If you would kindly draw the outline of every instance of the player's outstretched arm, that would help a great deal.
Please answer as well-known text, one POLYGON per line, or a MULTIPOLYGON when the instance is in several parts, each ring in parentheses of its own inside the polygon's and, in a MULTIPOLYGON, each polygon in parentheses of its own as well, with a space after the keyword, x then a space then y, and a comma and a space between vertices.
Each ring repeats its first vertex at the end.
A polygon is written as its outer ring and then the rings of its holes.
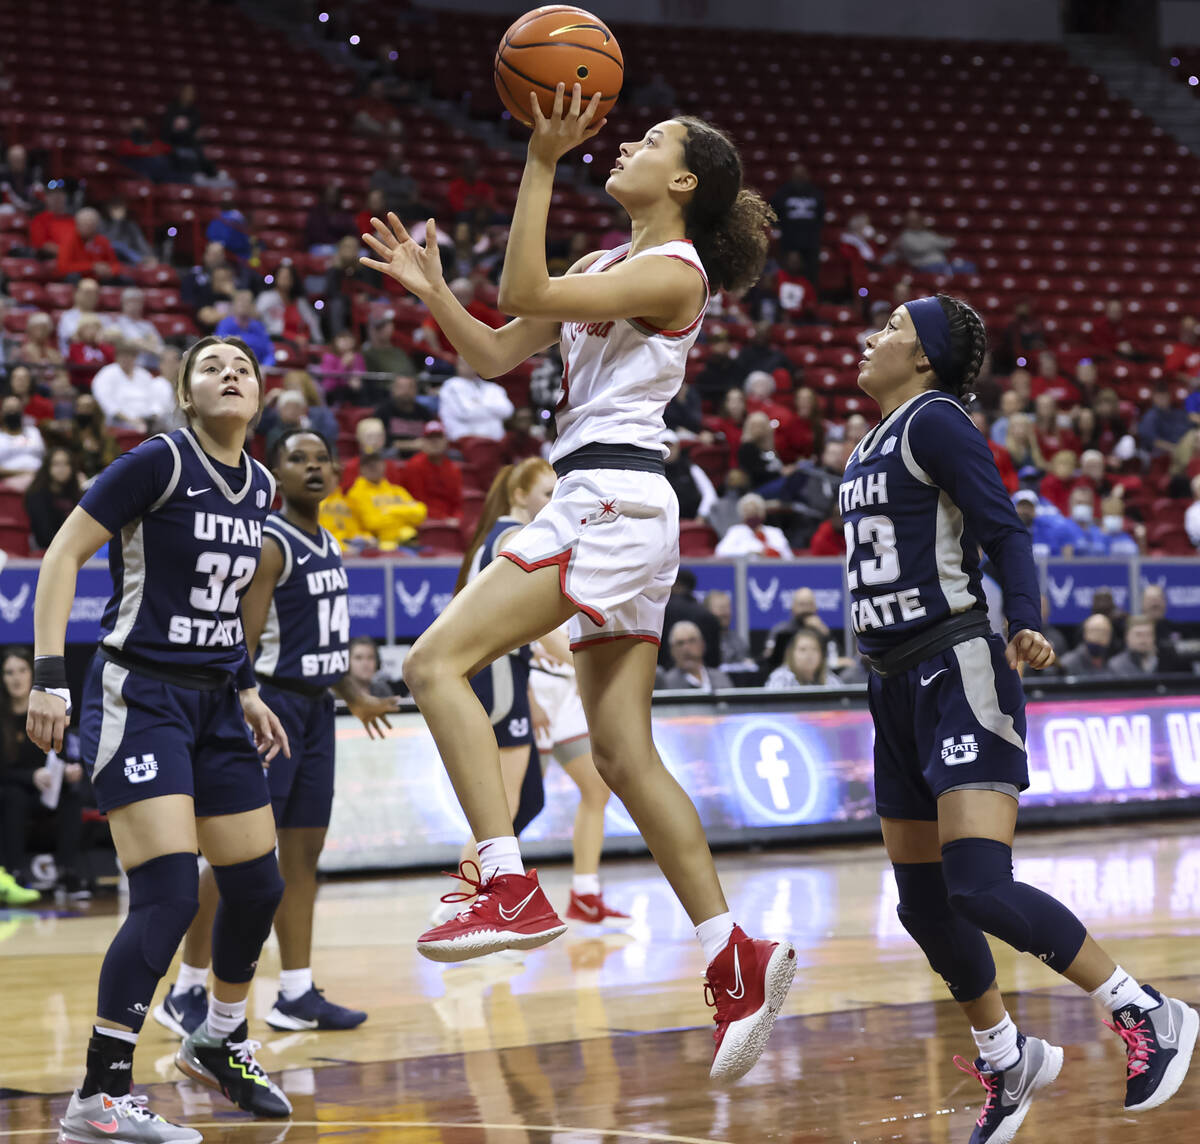
POLYGON ((361 721, 370 738, 383 738, 391 726, 386 716, 398 710, 398 700, 396 696, 382 697, 374 696, 362 689, 360 685, 348 674, 331 687, 332 692, 346 702, 351 714, 361 721))
POLYGON ((556 322, 519 320, 509 323, 497 330, 474 318, 453 295, 443 277, 434 219, 427 220, 424 245, 416 243, 394 212, 389 212, 386 221, 372 218, 375 234, 363 234, 363 241, 375 252, 376 258, 360 257, 362 265, 394 279, 425 303, 438 325, 455 349, 481 377, 492 378, 506 373, 531 356, 553 344, 560 334, 556 322))
MULTIPOLYGON (((64 655, 66 630, 75 593, 79 570, 113 534, 81 508, 76 506, 56 534, 43 557, 38 579, 34 609, 35 657, 60 657, 64 655)), ((34 690, 30 696, 27 720, 27 735, 39 749, 61 751, 67 718, 67 706, 63 699, 44 691, 34 690)))

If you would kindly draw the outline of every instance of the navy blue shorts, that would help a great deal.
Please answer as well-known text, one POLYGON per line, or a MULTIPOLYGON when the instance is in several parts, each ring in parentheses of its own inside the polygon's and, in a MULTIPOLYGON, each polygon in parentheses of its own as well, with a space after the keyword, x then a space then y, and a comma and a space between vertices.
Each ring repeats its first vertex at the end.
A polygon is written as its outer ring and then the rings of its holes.
POLYGON ((876 808, 880 817, 937 821, 936 798, 952 789, 972 788, 1019 792, 1029 786, 1025 739, 1025 700, 1020 678, 1004 659, 1005 643, 997 634, 961 642, 908 671, 885 679, 871 674, 868 684, 869 704, 875 727, 874 759, 876 808))
POLYGON ((96 654, 87 669, 82 694, 80 728, 81 751, 101 812, 139 801, 170 794, 191 795, 197 817, 242 813, 267 805, 270 800, 262 764, 245 719, 233 679, 217 690, 202 690, 185 687, 127 669, 96 654))
POLYGON ((498 746, 502 748, 529 745, 533 740, 528 693, 529 664, 517 656, 505 654, 471 678, 470 685, 486 711, 493 726, 498 746))
POLYGON ((323 828, 329 825, 334 794, 335 734, 334 698, 328 693, 312 698, 278 688, 265 681, 260 681, 260 693, 265 703, 278 717, 288 737, 292 757, 287 758, 281 752, 272 759, 267 770, 267 779, 277 828, 323 828))

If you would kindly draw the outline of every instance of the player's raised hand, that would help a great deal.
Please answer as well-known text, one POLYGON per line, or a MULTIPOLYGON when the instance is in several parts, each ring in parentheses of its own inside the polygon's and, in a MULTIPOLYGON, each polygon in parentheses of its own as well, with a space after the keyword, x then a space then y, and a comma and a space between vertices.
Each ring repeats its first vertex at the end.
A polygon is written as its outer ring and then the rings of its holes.
POLYGON ((1029 629, 1025 629, 1017 633, 1009 642, 1006 649, 1006 661, 1015 670, 1019 670, 1023 664, 1037 670, 1043 670, 1055 663, 1056 655, 1052 646, 1043 634, 1029 629))
POLYGON ((423 299, 437 288, 444 280, 434 218, 427 219, 424 246, 419 245, 409 234, 395 213, 389 211, 386 222, 373 216, 371 221, 376 234, 362 234, 363 241, 379 256, 378 260, 362 256, 359 260, 363 266, 393 278, 416 296, 423 299))
POLYGON ((528 149, 530 157, 554 165, 564 154, 597 134, 605 124, 606 119, 595 120, 601 96, 597 91, 584 106, 580 84, 573 84, 569 107, 566 104, 565 84, 558 83, 551 117, 547 118, 542 112, 536 93, 529 93, 534 126, 528 149))
POLYGON ((281 751, 290 759, 290 747, 286 733, 277 717, 264 702, 256 689, 248 689, 240 692, 244 717, 252 732, 258 752, 263 755, 263 761, 266 765, 281 751))
POLYGON ((379 697, 368 695, 363 695, 347 700, 349 712, 362 722, 370 738, 383 738, 390 728, 390 724, 386 716, 397 711, 399 702, 395 696, 379 697))
POLYGON ((34 690, 29 695, 26 728, 27 737, 41 750, 60 752, 63 748, 63 739, 67 722, 67 706, 62 698, 39 690, 34 690))

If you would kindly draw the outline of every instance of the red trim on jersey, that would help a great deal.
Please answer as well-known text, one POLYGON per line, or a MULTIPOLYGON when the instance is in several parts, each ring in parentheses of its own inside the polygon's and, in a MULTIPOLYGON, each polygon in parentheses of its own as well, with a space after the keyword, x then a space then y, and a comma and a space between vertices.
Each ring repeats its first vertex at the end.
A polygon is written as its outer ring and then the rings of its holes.
POLYGON ((589 731, 581 734, 564 739, 555 741, 554 748, 563 746, 589 738, 589 731))
POLYGON ((626 632, 614 634, 605 634, 572 642, 569 646, 572 651, 597 644, 613 642, 619 640, 640 640, 651 644, 657 647, 662 645, 660 638, 638 633, 626 632))
POLYGON ((570 547, 552 556, 530 563, 508 550, 502 550, 499 555, 508 559, 526 572, 532 572, 542 568, 556 565, 559 569, 560 593, 592 622, 598 626, 603 626, 605 619, 601 613, 577 600, 568 592, 566 584, 567 573, 574 550, 570 547))
POLYGON ((687 265, 699 273, 705 286, 706 297, 698 316, 686 327, 679 330, 669 330, 658 327, 644 319, 631 319, 634 323, 657 336, 673 338, 682 338, 687 336, 701 324, 711 296, 707 277, 702 268, 695 263, 678 255, 672 254, 658 255, 658 257, 664 257, 680 261, 687 265))

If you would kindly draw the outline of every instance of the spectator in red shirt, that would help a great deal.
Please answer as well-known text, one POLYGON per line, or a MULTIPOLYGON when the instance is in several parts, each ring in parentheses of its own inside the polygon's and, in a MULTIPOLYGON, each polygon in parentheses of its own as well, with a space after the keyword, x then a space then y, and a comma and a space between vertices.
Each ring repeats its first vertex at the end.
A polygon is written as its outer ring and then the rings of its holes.
POLYGON ((463 161, 456 179, 452 180, 447 190, 447 202, 455 219, 466 220, 478 219, 482 222, 490 221, 496 212, 496 189, 479 175, 476 161, 471 157, 463 161))
POLYGON ((1119 441, 1130 434, 1129 426, 1120 411, 1120 400, 1115 390, 1107 387, 1098 391, 1090 409, 1080 409, 1077 421, 1077 430, 1083 449, 1097 449, 1106 457, 1112 455, 1119 441))
POLYGON ((423 451, 417 453, 405 463, 401 483, 413 497, 427 505, 429 519, 459 521, 462 515, 462 475, 460 466, 447 455, 447 442, 442 422, 434 420, 425 425, 423 433, 423 451))
POLYGON ((1075 383, 1061 373, 1054 352, 1043 350, 1038 355, 1038 371, 1031 381, 1031 392, 1035 402, 1043 393, 1052 393, 1060 409, 1072 409, 1082 401, 1081 391, 1075 383))
POLYGON ((1026 298, 1015 306, 1012 318, 1004 331, 996 352, 999 367, 1003 372, 1031 362, 1035 353, 1045 345, 1045 337, 1042 325, 1034 315, 1030 301, 1026 298))
POLYGON ((1180 320, 1179 334, 1177 340, 1166 347, 1164 368, 1170 379, 1188 384, 1191 377, 1200 374, 1200 347, 1196 319, 1190 315, 1184 315, 1180 320))
POLYGON ((823 448, 825 436, 825 424, 818 395, 810 386, 800 386, 793 395, 793 415, 787 423, 781 426, 776 436, 776 445, 785 464, 811 460, 819 456, 823 448))
POLYGON ((368 191, 364 209, 358 212, 355 218, 355 231, 360 235, 364 233, 373 234, 374 230, 371 224, 371 217, 385 219, 388 208, 384 193, 381 189, 372 189, 368 191))
POLYGON ((118 258, 110 242, 100 231, 101 215, 94 208, 84 207, 75 214, 75 233, 58 249, 57 270, 60 276, 70 281, 77 281, 83 277, 93 277, 101 281, 112 280, 117 274, 118 258))
POLYGON ((774 375, 763 370, 756 370, 746 377, 743 387, 745 392, 747 409, 751 413, 764 412, 777 430, 789 423, 793 418, 790 409, 775 400, 777 383, 774 375))
POLYGON ((1091 342, 1097 353, 1102 356, 1111 358, 1116 357, 1131 359, 1137 356, 1130 335, 1125 326, 1123 304, 1119 299, 1112 298, 1106 304, 1105 313, 1093 323, 1091 342))
POLYGON ((728 445, 730 453, 730 465, 736 467, 738 450, 741 443, 742 429, 747 413, 747 405, 745 397, 740 388, 733 388, 726 392, 718 414, 705 419, 704 425, 718 440, 722 440, 728 445))
POLYGON ((13 394, 23 401, 23 414, 38 423, 53 420, 55 416, 55 406, 52 400, 38 392, 34 385, 32 370, 26 364, 16 364, 9 371, 3 395, 13 394))
POLYGON ((813 284, 804 274, 803 256, 799 250, 790 250, 785 254, 782 268, 776 273, 776 288, 779 311, 793 322, 806 322, 812 318, 817 299, 817 291, 813 284))
POLYGON ((395 107, 386 97, 386 85, 381 79, 375 79, 368 84, 365 95, 356 102, 352 128, 357 134, 378 137, 386 136, 399 137, 403 135, 403 126, 399 118, 395 107))
MULTIPOLYGON (((1074 383, 1079 392, 1080 396, 1076 405, 1082 407, 1093 407, 1099 375, 1098 365, 1090 358, 1081 358, 1076 365, 1074 377, 1074 383)), ((1068 408, 1068 403, 1059 397, 1060 407, 1068 408)))
POLYGON ((879 236, 871 224, 868 214, 859 212, 850 218, 846 228, 839 237, 839 251, 850 265, 852 281, 856 284, 865 278, 865 270, 877 268, 881 256, 879 248, 879 236))
POLYGON ((836 502, 828 518, 819 525, 811 540, 809 548, 810 555, 814 557, 825 557, 844 556, 846 552, 844 525, 836 502))
POLYGON ((98 316, 86 315, 80 319, 70 344, 67 356, 67 366, 72 382, 77 388, 90 390, 92 379, 99 368, 116 360, 113 346, 100 341, 102 322, 98 316))
POLYGON ((1079 453, 1079 440, 1070 426, 1069 420, 1060 415, 1057 399, 1053 393, 1047 391, 1039 395, 1035 401, 1035 418, 1034 427, 1041 453, 1045 458, 1051 458, 1060 451, 1068 450, 1079 453))
POLYGON ((543 441, 532 432, 535 423, 534 412, 532 408, 525 406, 515 410, 506 425, 506 432, 501 444, 502 463, 514 465, 527 458, 541 455, 543 441))
POLYGON ((1039 489, 1041 497, 1055 507, 1065 516, 1069 516, 1071 494, 1079 483, 1077 470, 1078 458, 1076 453, 1069 449, 1061 449, 1050 458, 1050 470, 1043 478, 1039 489))
POLYGON ((48 313, 36 312, 27 319, 25 338, 16 356, 18 360, 31 366, 36 372, 41 383, 50 384, 53 378, 61 372, 65 358, 55 339, 53 322, 48 313))
POLYGON ((117 144, 116 152, 124 165, 137 174, 156 183, 172 181, 174 171, 170 160, 171 148, 167 143, 150 136, 145 119, 133 116, 128 123, 126 136, 117 144))
POLYGON ((1019 486, 1018 475, 1011 456, 1006 448, 992 439, 990 429, 990 420, 987 413, 980 409, 976 409, 970 415, 973 422, 983 435, 994 458, 1004 484, 1010 494, 1015 493, 1019 486))
POLYGON ((76 235, 76 222, 69 210, 67 193, 61 180, 53 180, 48 184, 44 195, 45 209, 34 216, 30 223, 30 244, 39 257, 50 259, 57 258, 60 251, 76 235))

